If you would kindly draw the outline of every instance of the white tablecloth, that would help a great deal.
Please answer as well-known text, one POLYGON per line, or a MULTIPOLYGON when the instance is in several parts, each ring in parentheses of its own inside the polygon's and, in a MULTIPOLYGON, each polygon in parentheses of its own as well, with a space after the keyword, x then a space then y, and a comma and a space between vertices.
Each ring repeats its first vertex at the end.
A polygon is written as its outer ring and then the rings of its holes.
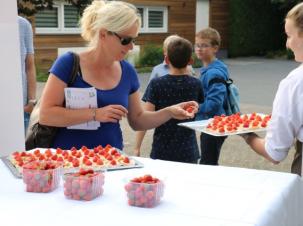
POLYGON ((19 226, 47 226, 62 225, 66 226, 115 225, 128 225, 132 226, 141 225, 164 226, 168 225, 179 226, 261 226, 303 226, 303 188, 301 178, 295 175, 283 173, 227 167, 204 166, 138 158, 138 160, 145 164, 145 168, 106 172, 105 191, 103 196, 88 202, 69 200, 64 197, 62 182, 60 187, 51 193, 27 193, 22 180, 14 178, 4 164, 0 161, 0 225, 19 226), (164 178, 166 185, 163 201, 156 207, 151 209, 128 206, 124 184, 126 178, 143 175, 149 173, 160 178, 164 178))

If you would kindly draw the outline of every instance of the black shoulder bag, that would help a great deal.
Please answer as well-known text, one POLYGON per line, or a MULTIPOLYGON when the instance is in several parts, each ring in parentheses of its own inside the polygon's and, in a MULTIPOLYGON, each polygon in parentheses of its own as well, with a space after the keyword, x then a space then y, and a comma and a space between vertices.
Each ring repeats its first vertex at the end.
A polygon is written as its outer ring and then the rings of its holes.
MULTIPOLYGON (((50 148, 55 137, 58 129, 58 127, 49 126, 40 124, 39 121, 39 117, 40 99, 39 101, 36 105, 32 111, 37 113, 34 115, 32 114, 30 118, 30 126, 27 133, 25 144, 26 150, 30 150, 38 147, 41 148, 50 148)), ((74 53, 73 54, 74 60, 72 72, 68 83, 68 87, 70 87, 74 82, 77 76, 77 74, 79 70, 79 58, 78 54, 74 53)))

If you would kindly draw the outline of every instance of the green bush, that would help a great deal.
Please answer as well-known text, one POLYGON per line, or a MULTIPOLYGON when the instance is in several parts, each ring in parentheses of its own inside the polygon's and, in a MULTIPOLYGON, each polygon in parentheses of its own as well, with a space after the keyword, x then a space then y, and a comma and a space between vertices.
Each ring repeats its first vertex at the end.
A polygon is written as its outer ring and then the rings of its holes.
POLYGON ((271 58, 273 59, 277 58, 288 59, 294 59, 294 56, 292 51, 288 49, 283 49, 281 50, 273 51, 269 51, 266 55, 267 58, 271 58))
POLYGON ((281 8, 279 3, 274 4, 269 0, 230 0, 229 38, 228 53, 230 57, 257 55, 264 55, 269 51, 277 50, 285 48, 284 21, 285 13, 285 9, 281 8))
POLYGON ((202 65, 201 60, 197 58, 198 57, 194 54, 192 55, 193 61, 192 67, 195 68, 200 68, 202 65))
POLYGON ((40 67, 36 65, 36 81, 39 82, 46 82, 48 78, 48 74, 49 73, 45 72, 39 68, 40 67))
POLYGON ((163 52, 162 47, 157 46, 159 45, 152 44, 148 44, 144 46, 145 47, 141 50, 140 54, 136 67, 147 67, 154 66, 163 62, 163 52))
POLYGON ((290 50, 288 48, 286 54, 287 52, 287 59, 294 59, 294 53, 290 50))

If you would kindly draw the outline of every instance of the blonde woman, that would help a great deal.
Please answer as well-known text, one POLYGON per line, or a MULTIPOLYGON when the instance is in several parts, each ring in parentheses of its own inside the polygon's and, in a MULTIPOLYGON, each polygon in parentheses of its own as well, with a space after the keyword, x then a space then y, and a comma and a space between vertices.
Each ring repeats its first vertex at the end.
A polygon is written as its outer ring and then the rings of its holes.
POLYGON ((74 146, 79 149, 82 145, 92 148, 96 146, 109 144, 118 148, 123 149, 122 133, 119 122, 123 117, 127 117, 131 127, 136 130, 141 130, 153 128, 158 126, 172 118, 181 119, 192 118, 197 110, 197 103, 193 101, 182 103, 162 109, 156 112, 147 112, 141 107, 138 89, 139 89, 139 84, 137 75, 134 69, 128 62, 124 61, 124 57, 133 47, 135 38, 137 38, 139 29, 141 25, 140 17, 135 7, 131 4, 119 1, 94 1, 85 9, 81 21, 82 37, 89 42, 89 46, 88 50, 80 53, 80 71, 72 87, 85 88, 94 87, 97 92, 97 101, 98 107, 93 109, 68 109, 63 106, 64 100, 64 88, 66 88, 73 65, 73 55, 69 52, 59 57, 50 69, 50 75, 45 87, 42 97, 40 116, 39 123, 60 128, 54 140, 52 146, 54 148, 58 147, 68 149, 74 146), (90 121, 98 121, 102 125, 96 130, 88 130, 68 129, 67 127, 90 121), (194 113, 188 113, 184 109, 189 106, 194 106, 194 113))

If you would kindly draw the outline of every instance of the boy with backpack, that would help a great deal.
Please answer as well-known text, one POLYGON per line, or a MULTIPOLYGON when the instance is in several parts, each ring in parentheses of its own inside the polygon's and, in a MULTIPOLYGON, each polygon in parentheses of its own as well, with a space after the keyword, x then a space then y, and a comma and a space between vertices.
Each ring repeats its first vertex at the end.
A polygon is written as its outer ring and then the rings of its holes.
MULTIPOLYGON (((201 69, 200 79, 202 83, 204 94, 204 102, 199 106, 199 110, 196 116, 196 120, 203 120, 211 118, 217 115, 227 114, 228 91, 227 86, 224 82, 229 80, 229 75, 227 67, 224 63, 216 58, 216 54, 219 49, 221 40, 218 31, 212 28, 207 28, 197 32, 195 39, 195 53, 198 59, 200 59, 203 65, 201 69)), ((221 148, 226 137, 220 137, 212 136, 201 132, 200 139, 201 157, 200 164, 213 165, 218 165, 218 162, 221 148)))
MULTIPOLYGON (((144 101, 146 101, 146 110, 155 111, 164 108, 173 104, 189 100, 197 101, 199 103, 203 103, 203 92, 201 82, 196 78, 188 74, 187 66, 192 63, 192 44, 184 38, 178 37, 168 43, 167 54, 165 57, 165 61, 169 66, 169 74, 152 80, 149 84, 144 95, 144 101)), ((192 163, 196 163, 199 158, 199 151, 195 133, 193 130, 179 126, 178 123, 192 120, 181 120, 171 119, 155 129, 150 157, 154 159, 192 163)))

